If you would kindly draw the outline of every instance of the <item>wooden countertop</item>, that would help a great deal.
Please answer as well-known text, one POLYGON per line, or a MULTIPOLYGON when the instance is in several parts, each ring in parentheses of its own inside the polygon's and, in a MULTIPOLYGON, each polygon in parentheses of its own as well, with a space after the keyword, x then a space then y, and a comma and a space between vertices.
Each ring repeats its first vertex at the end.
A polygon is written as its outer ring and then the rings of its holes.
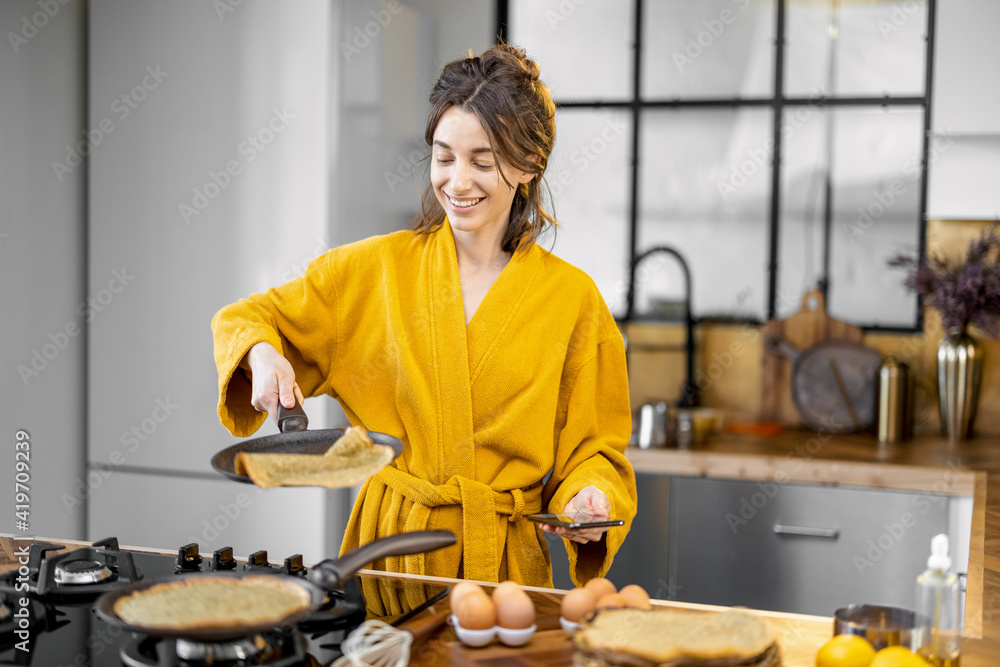
POLYGON ((716 434, 706 443, 689 450, 628 448, 628 456, 637 472, 702 476, 726 479, 764 480, 782 483, 808 483, 892 489, 932 493, 972 495, 974 500, 966 606, 966 631, 968 635, 1000 640, 1000 438, 980 438, 954 443, 940 437, 919 436, 910 441, 896 444, 881 444, 870 435, 833 435, 802 431, 789 431, 774 437, 739 435, 728 433, 716 434))
MULTIPOLYGON (((515 648, 507 647, 496 641, 484 648, 468 648, 461 644, 447 621, 450 609, 446 599, 433 605, 401 626, 414 635, 410 664, 420 666, 463 665, 495 665, 560 667, 572 665, 573 648, 570 639, 561 628, 558 621, 561 598, 565 591, 544 588, 524 587, 535 604, 538 629, 527 645, 515 648)), ((813 667, 816 650, 833 634, 831 618, 751 610, 745 610, 764 619, 770 624, 781 647, 784 667, 813 667)), ((964 667, 984 667, 995 665, 1000 652, 1000 642, 983 639, 970 638, 963 643, 962 663, 964 667)), ((0 573, 17 567, 14 542, 10 535, 0 535, 0 573)), ((451 586, 459 580, 392 574, 363 570, 357 576, 363 578, 390 578, 442 583, 451 586)), ((655 606, 716 613, 729 608, 654 600, 655 606)), ((70 547, 90 546, 85 542, 36 537, 37 541, 55 542, 70 547)), ((122 546, 128 550, 158 553, 168 553, 158 549, 122 546)), ((485 583, 487 590, 496 585, 485 583)))

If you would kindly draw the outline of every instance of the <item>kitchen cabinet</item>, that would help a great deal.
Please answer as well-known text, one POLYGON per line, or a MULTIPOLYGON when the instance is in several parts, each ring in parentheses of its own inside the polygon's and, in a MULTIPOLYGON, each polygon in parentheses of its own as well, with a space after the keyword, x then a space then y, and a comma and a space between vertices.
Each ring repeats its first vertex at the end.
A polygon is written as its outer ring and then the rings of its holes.
POLYGON ((949 530, 950 496, 907 493, 897 491, 677 477, 671 485, 671 521, 668 529, 671 552, 668 575, 676 584, 676 599, 731 606, 736 605, 806 614, 829 615, 837 608, 860 602, 913 608, 913 583, 926 566, 932 536, 949 530))
MULTIPOLYGON (((918 574, 925 569, 931 538, 940 532, 951 533, 956 570, 966 571, 971 524, 972 497, 851 487, 730 480, 637 472, 639 511, 630 533, 607 576, 619 587, 637 582, 655 598, 828 616, 837 608, 859 602, 912 607, 913 586, 918 574)), ((556 587, 570 586, 563 547, 550 541, 556 587)))

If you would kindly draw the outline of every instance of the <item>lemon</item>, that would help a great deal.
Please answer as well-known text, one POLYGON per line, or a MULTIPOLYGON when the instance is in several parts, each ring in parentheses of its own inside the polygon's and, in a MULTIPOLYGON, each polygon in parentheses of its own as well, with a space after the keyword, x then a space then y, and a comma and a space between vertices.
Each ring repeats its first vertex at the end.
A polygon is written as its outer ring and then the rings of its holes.
POLYGON ((869 667, 928 667, 928 663, 916 654, 905 648, 897 646, 882 649, 876 654, 869 667))
POLYGON ((816 667, 869 667, 876 654, 870 643, 860 636, 848 634, 836 635, 830 640, 818 651, 815 661, 816 667))

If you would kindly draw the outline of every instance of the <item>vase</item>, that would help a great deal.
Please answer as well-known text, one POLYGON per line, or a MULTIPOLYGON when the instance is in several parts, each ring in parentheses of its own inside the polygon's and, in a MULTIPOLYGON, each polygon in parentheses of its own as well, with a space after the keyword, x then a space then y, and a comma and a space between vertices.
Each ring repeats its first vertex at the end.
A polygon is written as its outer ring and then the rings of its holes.
POLYGON ((939 346, 938 355, 938 369, 939 403, 942 432, 951 442, 971 437, 978 401, 982 372, 982 347, 963 329, 952 329, 939 346))

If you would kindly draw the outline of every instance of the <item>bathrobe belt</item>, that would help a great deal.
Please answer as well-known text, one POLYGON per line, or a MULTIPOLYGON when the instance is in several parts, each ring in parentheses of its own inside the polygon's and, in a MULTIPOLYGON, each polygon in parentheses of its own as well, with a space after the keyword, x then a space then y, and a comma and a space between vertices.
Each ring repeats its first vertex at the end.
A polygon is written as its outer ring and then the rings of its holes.
MULTIPOLYGON (((529 530, 533 535, 536 530, 535 525, 527 521, 517 522, 526 514, 542 512, 542 485, 540 481, 526 489, 494 490, 489 485, 456 475, 441 485, 436 485, 390 466, 377 473, 376 479, 414 503, 405 523, 406 532, 427 529, 431 508, 460 504, 462 508, 462 533, 464 578, 481 581, 496 581, 500 566, 499 555, 504 546, 498 539, 496 514, 505 514, 515 531, 529 530)), ((408 557, 423 560, 423 553, 408 557)))

